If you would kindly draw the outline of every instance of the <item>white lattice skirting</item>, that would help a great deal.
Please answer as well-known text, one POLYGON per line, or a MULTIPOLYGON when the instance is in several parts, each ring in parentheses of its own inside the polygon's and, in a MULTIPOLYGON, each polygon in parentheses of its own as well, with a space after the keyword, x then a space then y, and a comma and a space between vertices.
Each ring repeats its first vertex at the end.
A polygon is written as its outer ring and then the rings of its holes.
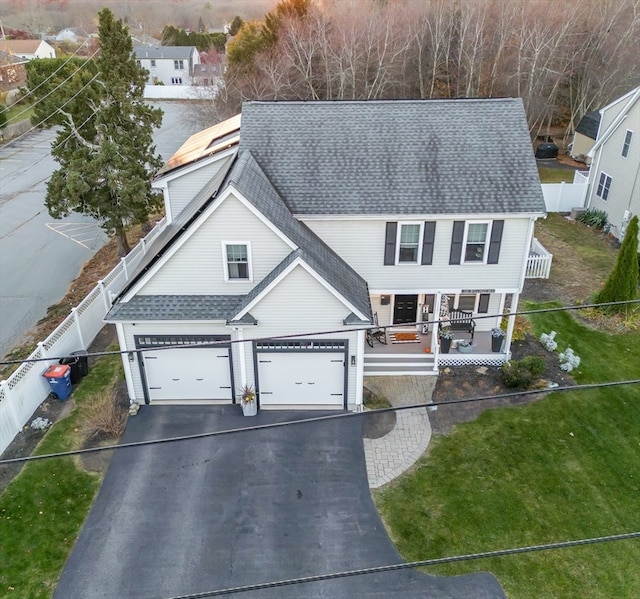
POLYGON ((464 357, 453 354, 440 354, 438 361, 438 367, 473 365, 496 366, 498 367, 507 361, 505 355, 492 356, 488 355, 467 357, 468 355, 464 357))

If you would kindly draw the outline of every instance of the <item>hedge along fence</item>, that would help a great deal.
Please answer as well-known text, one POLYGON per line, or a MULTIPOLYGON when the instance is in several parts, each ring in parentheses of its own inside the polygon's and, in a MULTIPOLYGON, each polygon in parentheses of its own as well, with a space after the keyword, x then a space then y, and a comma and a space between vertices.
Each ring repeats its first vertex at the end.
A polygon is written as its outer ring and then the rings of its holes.
POLYGON ((122 290, 135 269, 147 252, 149 247, 166 225, 164 217, 103 280, 99 281, 89 294, 78 304, 58 327, 43 341, 38 343, 37 349, 7 379, 0 382, 0 454, 4 451, 29 420, 37 408, 48 395, 50 391, 48 383, 42 375, 50 365, 57 363, 58 358, 68 355, 75 351, 87 349, 104 325, 103 320, 111 306, 111 298, 122 290), (28 362, 43 359, 43 362, 28 362))

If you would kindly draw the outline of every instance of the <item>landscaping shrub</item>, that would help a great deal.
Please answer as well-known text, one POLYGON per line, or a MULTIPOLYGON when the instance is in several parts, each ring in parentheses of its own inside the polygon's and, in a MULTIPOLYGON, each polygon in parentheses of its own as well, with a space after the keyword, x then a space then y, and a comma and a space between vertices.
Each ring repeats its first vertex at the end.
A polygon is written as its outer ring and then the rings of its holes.
POLYGON ((521 389, 525 390, 530 388, 533 384, 543 373, 545 369, 545 362, 543 358, 539 356, 527 356, 521 360, 506 362, 501 369, 501 374, 502 380, 507 387, 521 389))
POLYGON ((113 387, 99 392, 87 399, 80 409, 80 428, 84 435, 89 439, 102 435, 117 438, 123 434, 127 418, 127 411, 125 407, 118 403, 113 387))
POLYGON ((608 214, 604 211, 591 208, 577 215, 576 220, 590 227, 600 230, 604 228, 608 221, 608 214))

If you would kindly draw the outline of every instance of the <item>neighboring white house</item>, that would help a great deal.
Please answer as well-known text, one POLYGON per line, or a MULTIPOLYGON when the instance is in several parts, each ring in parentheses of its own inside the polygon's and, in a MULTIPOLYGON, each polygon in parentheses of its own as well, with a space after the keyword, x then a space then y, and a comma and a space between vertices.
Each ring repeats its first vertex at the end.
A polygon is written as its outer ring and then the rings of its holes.
POLYGON ((491 328, 500 326, 499 312, 516 309, 524 281, 535 220, 546 213, 522 102, 518 99, 486 100, 349 101, 345 102, 246 102, 240 115, 192 136, 159 172, 153 185, 164 192, 167 225, 104 319, 116 325, 131 400, 140 403, 235 402, 243 385, 255 386, 262 409, 360 409, 364 376, 384 374, 437 374, 440 367, 461 364, 500 364, 509 357, 514 318, 510 318, 504 346, 491 348, 491 328), (457 315, 469 320, 457 336, 475 341, 470 352, 441 353, 436 320, 457 315), (388 345, 368 344, 365 329, 378 324, 389 329, 388 345))
POLYGON ((194 67, 200 63, 200 57, 197 48, 190 46, 135 46, 133 50, 137 63, 149 72, 148 81, 149 85, 193 85, 194 67))
POLYGON ((0 40, 0 51, 28 60, 32 60, 38 58, 55 58, 56 54, 55 49, 45 41, 41 40, 0 40))
POLYGON ((69 42, 75 44, 79 43, 87 36, 82 34, 78 29, 74 28, 64 28, 57 34, 56 34, 54 39, 58 42, 69 42))
POLYGON ((610 104, 601 110, 601 121, 597 141, 589 153, 591 161, 586 207, 607 211, 610 231, 618 240, 622 240, 628 224, 633 215, 640 215, 640 86, 610 104))

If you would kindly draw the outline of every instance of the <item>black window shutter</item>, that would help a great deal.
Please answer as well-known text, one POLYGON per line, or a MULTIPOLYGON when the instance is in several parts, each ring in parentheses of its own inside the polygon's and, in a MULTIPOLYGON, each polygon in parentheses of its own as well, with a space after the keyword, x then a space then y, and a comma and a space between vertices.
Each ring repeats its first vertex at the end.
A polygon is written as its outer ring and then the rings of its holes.
POLYGON ((431 265, 433 261, 434 241, 435 237, 436 221, 426 221, 424 225, 423 244, 422 248, 421 265, 431 265))
POLYGON ((384 265, 394 265, 395 263, 397 228, 397 222, 386 222, 386 229, 385 246, 384 255, 384 265))
POLYGON ((451 241, 450 257, 449 264, 460 264, 462 252, 462 243, 464 235, 465 223, 464 221, 454 221, 453 226, 452 243, 451 241))
POLYGON ((480 294, 479 299, 478 309, 478 313, 488 313, 489 305, 490 294, 480 294))
POLYGON ((497 264, 499 259, 502 236, 504 224, 504 220, 497 220, 493 222, 487 262, 489 264, 497 264))

